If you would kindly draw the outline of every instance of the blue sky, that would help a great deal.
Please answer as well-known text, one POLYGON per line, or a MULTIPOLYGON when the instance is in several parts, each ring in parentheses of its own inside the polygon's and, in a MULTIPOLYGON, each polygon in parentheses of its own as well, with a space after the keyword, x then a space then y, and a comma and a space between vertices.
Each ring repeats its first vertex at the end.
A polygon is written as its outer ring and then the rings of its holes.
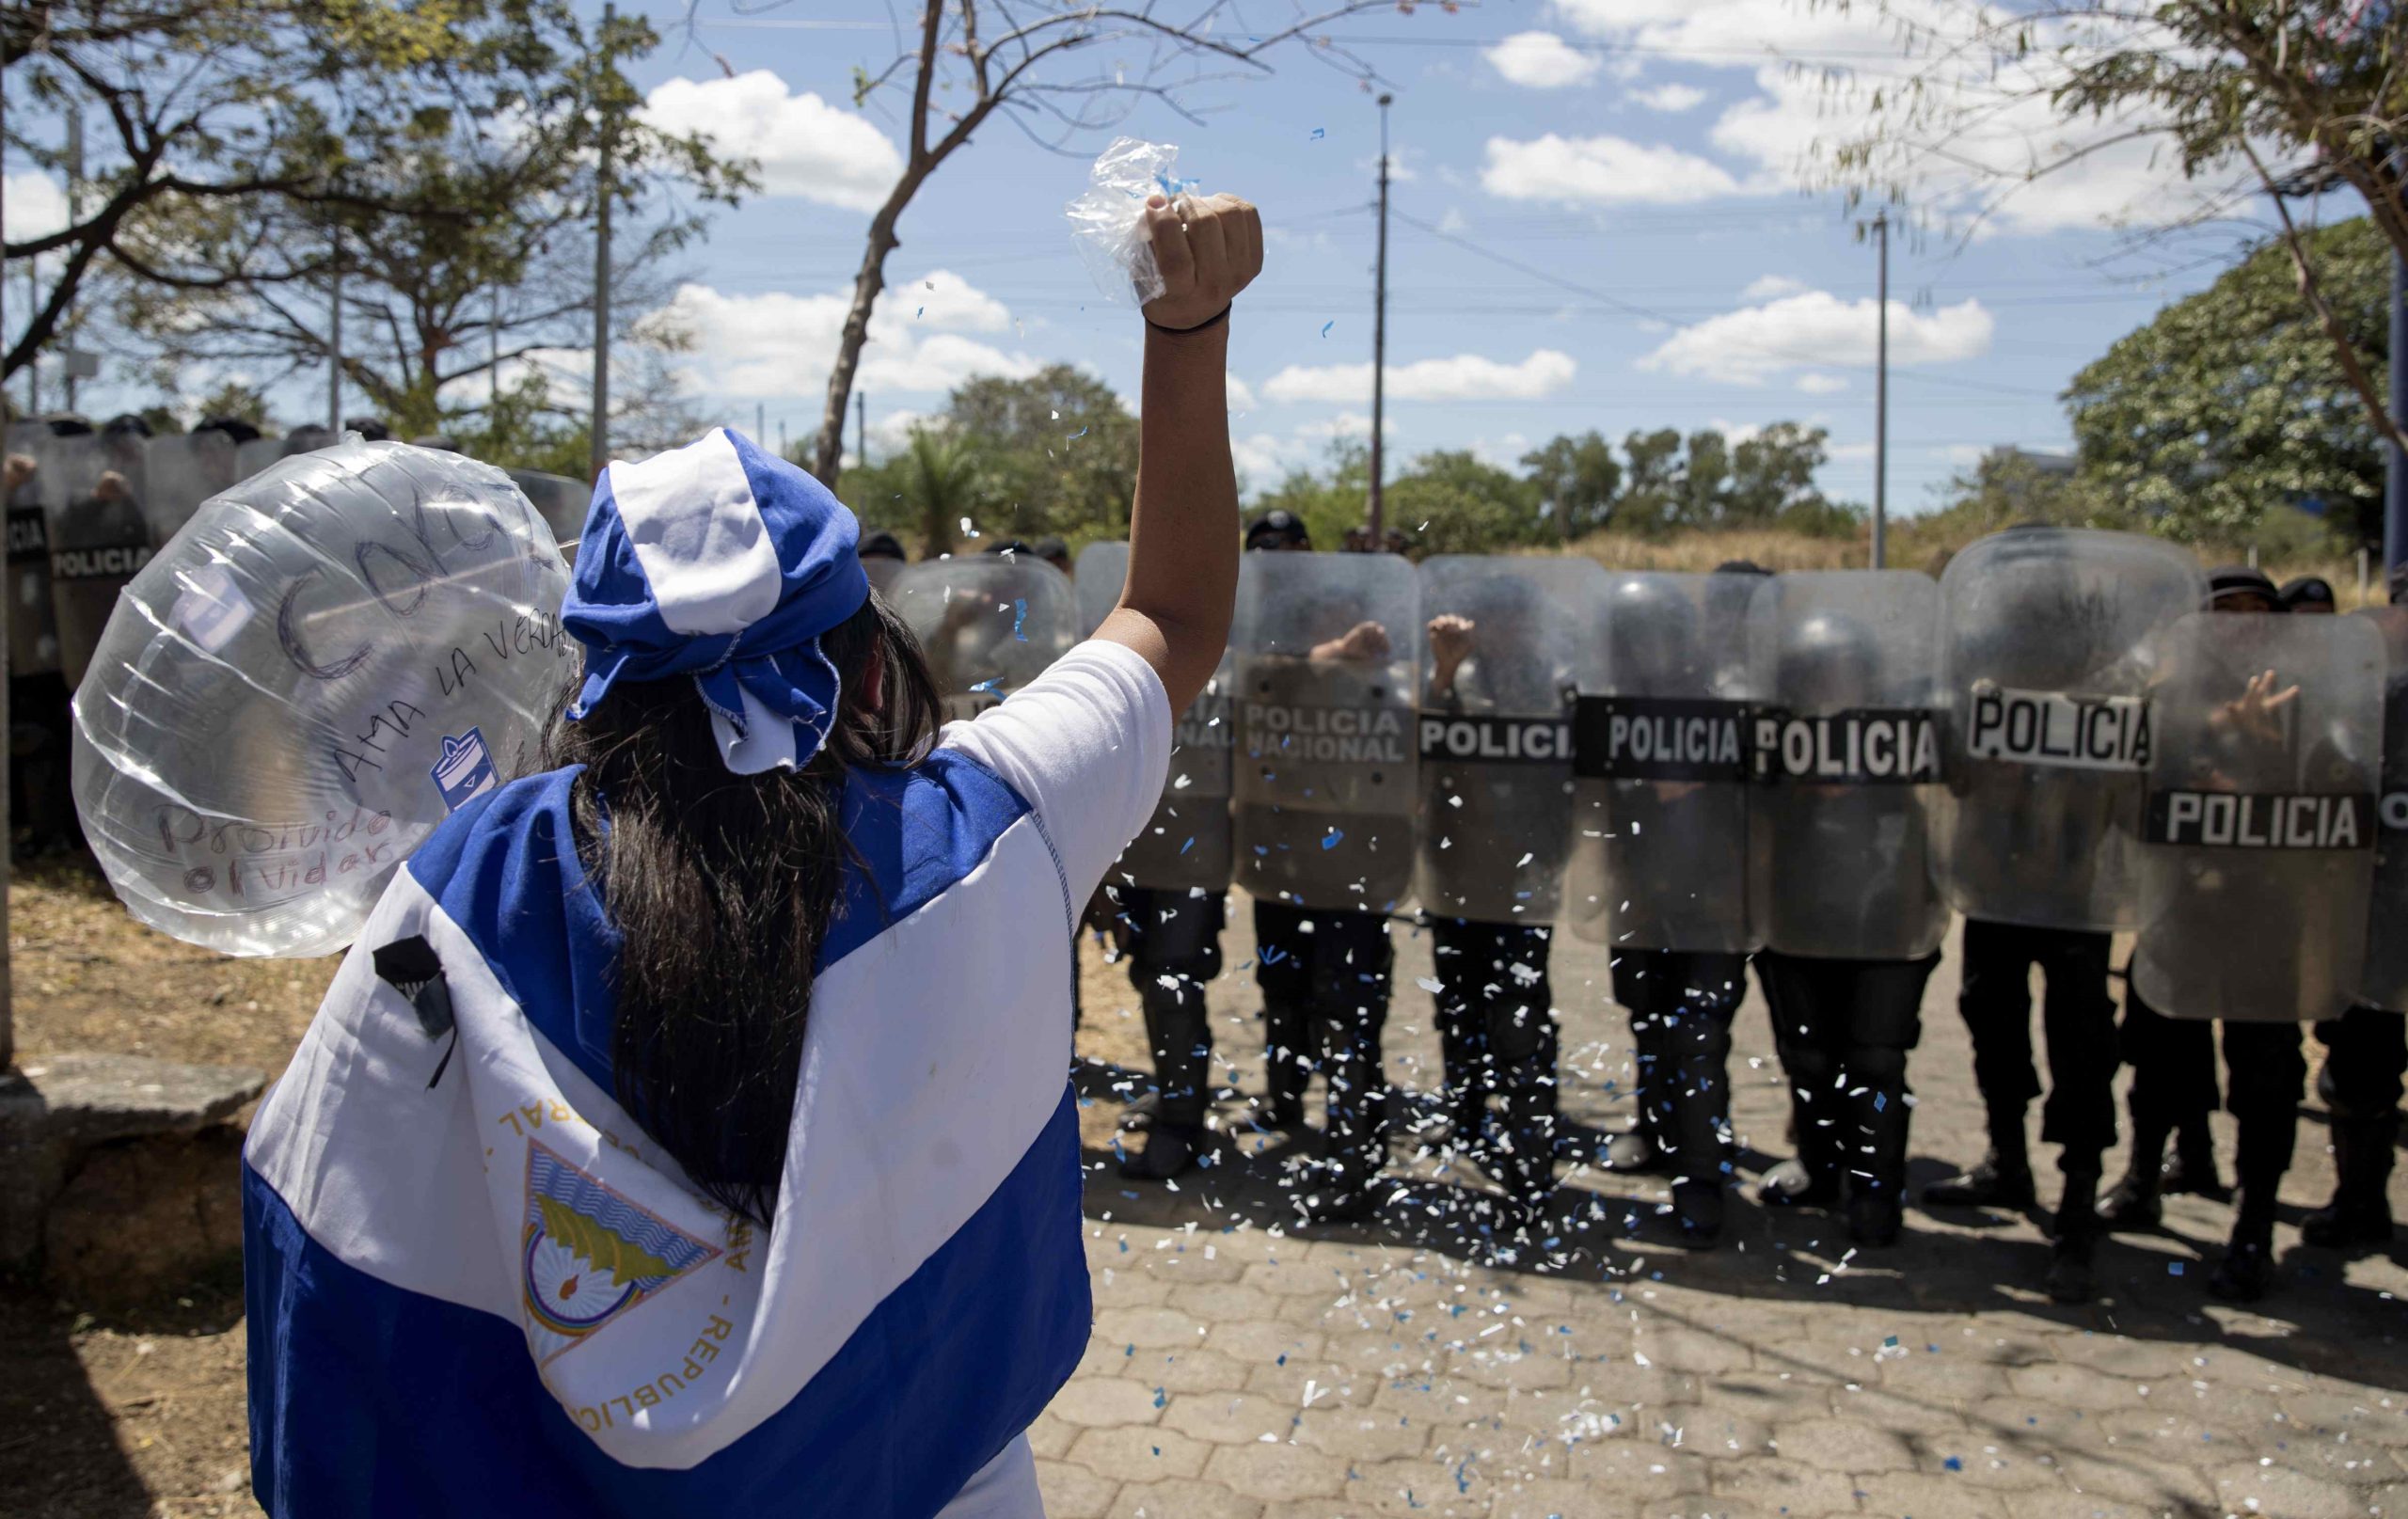
MULTIPOLYGON (((1830 428, 1826 491, 1861 501, 1872 495, 1874 255, 1837 192, 1816 188, 1815 150, 1860 129, 1866 92, 1914 71, 1881 21, 1786 0, 1493 0, 1480 8, 1372 12, 1329 27, 1394 89, 1388 438, 1397 454, 1465 446, 1506 461, 1560 431, 1757 426, 1792 418, 1830 428)), ((1892 244, 1891 503, 1900 513, 1930 506, 1936 487, 1991 445, 2070 446, 2057 393, 2074 372, 2172 295, 2204 285, 2235 245, 2232 226, 2134 251, 2110 219, 2162 220, 2196 198, 2141 144, 2110 148, 2009 195, 1968 163, 2010 172, 2086 141, 2026 103, 1911 165, 1915 214, 1941 226, 1892 244)), ((895 50, 885 0, 804 0, 738 17, 724 0, 701 0, 690 35, 673 5, 649 12, 668 40, 636 73, 656 117, 761 159, 765 188, 683 256, 676 310, 698 338, 691 379, 713 416, 800 437, 816 424, 829 356, 869 215, 898 161, 899 112, 852 110, 852 69, 882 67, 895 50)), ((1207 126, 1143 102, 1120 130, 1180 145, 1181 173, 1259 204, 1270 238, 1265 274, 1240 307, 1232 348, 1233 436, 1250 485, 1322 458, 1333 435, 1362 432, 1368 408, 1378 110, 1356 80, 1291 45, 1268 78, 1204 85, 1185 94, 1207 126)), ((928 182, 906 214, 864 371, 874 450, 969 374, 1074 360, 1133 398, 1141 337, 1134 313, 1104 303, 1070 246, 1061 207, 1085 186, 1085 163, 1044 152, 1009 124, 994 120, 928 182)), ((1964 16, 1956 0, 1893 0, 1893 8, 1931 24, 1964 16)), ((1251 0, 1234 24, 1273 25, 1284 0, 1251 0)))

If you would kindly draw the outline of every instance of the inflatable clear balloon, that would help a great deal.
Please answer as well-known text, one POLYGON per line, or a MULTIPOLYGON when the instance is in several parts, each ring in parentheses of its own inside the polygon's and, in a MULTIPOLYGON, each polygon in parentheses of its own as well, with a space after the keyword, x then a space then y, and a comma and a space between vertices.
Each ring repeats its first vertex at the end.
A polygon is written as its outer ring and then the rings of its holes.
POLYGON ((73 791, 87 838, 115 890, 136 919, 184 941, 237 956, 310 957, 339 951, 355 937, 396 868, 456 808, 531 767, 544 724, 563 701, 581 662, 557 620, 568 573, 549 527, 504 472, 464 456, 352 437, 331 448, 290 457, 209 499, 122 591, 74 699, 73 791))

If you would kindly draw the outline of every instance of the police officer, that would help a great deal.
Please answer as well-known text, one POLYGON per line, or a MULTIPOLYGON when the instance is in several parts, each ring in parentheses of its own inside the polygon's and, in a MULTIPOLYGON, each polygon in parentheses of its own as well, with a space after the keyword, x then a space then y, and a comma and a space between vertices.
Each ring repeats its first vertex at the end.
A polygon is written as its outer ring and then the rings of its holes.
MULTIPOLYGON (((2225 1019, 2221 1039, 2226 1073, 2223 1101, 2238 1127, 2236 1212, 2227 1248, 2206 1281, 2210 1294, 2235 1301, 2257 1301, 2273 1283, 2273 1232, 2279 1183, 2292 1158, 2306 1071, 2301 1023, 2225 1019)), ((2135 979, 2129 983, 2121 1036, 2123 1060, 2134 1069, 2128 1100, 2134 1132, 2130 1168, 2099 1210, 2111 1226, 2126 1229, 2153 1227, 2162 1218, 2161 1194, 2172 1189, 2160 1165, 2168 1133, 2179 1129, 2203 1156, 2208 1147, 2208 1116, 2217 1104, 2216 1035, 2210 1020, 2169 1018, 2147 1005, 2135 979)), ((2242 695, 2227 706, 2223 726, 2240 743, 2284 744, 2282 708, 2297 698, 2299 689, 2276 690, 2271 674, 2251 678, 2242 695)), ((2226 566, 2210 573, 2209 610, 2238 615, 2281 615, 2285 609, 2279 592, 2265 575, 2248 566, 2226 566)), ((2182 1182, 2201 1191, 2186 1163, 2182 1182)))
MULTIPOLYGON (((1316 1223, 1361 1218, 1377 1204, 1373 1186, 1385 1163, 1386 1132, 1383 1036, 1391 995, 1393 957, 1385 901, 1358 897, 1349 906, 1311 906, 1279 898, 1281 877, 1258 870, 1249 878, 1257 949, 1255 976, 1264 1002, 1267 1047, 1265 1108, 1273 1127, 1294 1128, 1302 1124, 1304 1092, 1316 1071, 1326 1080, 1323 1159, 1302 1173, 1292 1191, 1301 1212, 1316 1223)), ((1327 634, 1296 654, 1258 660, 1255 673, 1286 690, 1385 685, 1393 649, 1387 626, 1338 595, 1280 613, 1284 624, 1324 624, 1327 634)), ((1386 862, 1409 872, 1409 832, 1401 815, 1386 821, 1350 817, 1351 828, 1322 835, 1314 868, 1322 874, 1368 874, 1386 862), (1345 853, 1322 853, 1342 843, 1345 853)), ((1249 527, 1248 547, 1305 550, 1311 546, 1303 523, 1276 510, 1249 527)), ((1317 827, 1307 809, 1259 801, 1238 809, 1257 825, 1281 833, 1317 827)), ((1286 749, 1273 736, 1259 758, 1240 758, 1290 778, 1306 767, 1280 759, 1286 749)), ((1256 861, 1239 849, 1240 867, 1284 868, 1298 839, 1282 838, 1281 847, 1256 861)), ((1398 777, 1410 777, 1413 752, 1409 734, 1400 734, 1398 777)))
POLYGON ((1604 578, 1587 562, 1506 562, 1446 555, 1421 566, 1423 609, 1444 609, 1427 620, 1418 895, 1432 930, 1449 1144, 1504 1187, 1515 1233, 1535 1225, 1552 1190, 1557 1136, 1557 1032, 1547 971, 1572 809, 1570 753, 1534 742, 1565 729, 1567 693, 1580 684, 1572 660, 1581 645, 1576 611, 1586 607, 1604 578))
MULTIPOLYGON (((2397 968, 2402 959, 2392 940, 2381 944, 2369 941, 2369 958, 2381 957, 2391 972, 2375 976, 2386 984, 2361 989, 2366 999, 2384 998, 2396 1005, 2388 1009, 2364 1000, 2338 1018, 2318 1021, 2313 1031, 2327 1052, 2316 1086, 2328 1110, 2337 1175, 2336 1188, 2328 1202, 2301 1220, 2302 1240, 2314 1246, 2340 1249, 2381 1248, 2390 1243, 2394 1225, 2387 1191, 2400 1124, 2400 1103, 2408 1068, 2408 1018, 2403 1018, 2397 968)), ((2408 564, 2391 572, 2386 631, 2393 645, 2386 702, 2384 808, 2380 826, 2377 903, 2369 934, 2399 935, 2400 926, 2385 915, 2396 911, 2398 897, 2382 889, 2399 877, 2392 851, 2408 849, 2408 832, 2402 832, 2397 776, 2408 770, 2408 649, 2401 648, 2400 609, 2408 609, 2408 564)))
MULTIPOLYGON (((1671 1171, 1673 1214, 1687 1243, 1708 1248, 1720 1237, 1733 1151, 1728 1066, 1733 1025, 1746 991, 1744 794, 1730 782, 1686 780, 1624 783, 1606 831, 1636 878, 1605 882, 1613 999, 1628 1012, 1635 1053, 1635 1123, 1608 1140, 1602 1159, 1607 1169, 1625 1175, 1671 1171), (1733 908, 1718 916, 1701 893, 1679 892, 1678 871, 1720 871, 1733 908), (1661 892, 1671 903, 1641 903, 1634 914, 1631 897, 1661 892)), ((1772 572, 1749 561, 1729 561, 1703 586, 1703 611, 1644 577, 1626 578, 1614 591, 1609 629, 1618 694, 1734 701, 1746 695, 1743 660, 1712 657, 1706 643, 1717 632, 1741 625, 1752 584, 1772 572)), ((1735 656, 1745 641, 1734 637, 1729 653, 1735 656)))
POLYGON ((2276 596, 2283 610, 2290 614, 2331 615, 2337 611, 2336 595, 2330 583, 2322 578, 2311 575, 2291 578, 2280 587, 2276 596))
POLYGON ((890 531, 879 530, 863 534, 857 546, 857 556, 874 589, 883 592, 892 583, 907 562, 907 556, 899 540, 890 531))
POLYGON ((1938 592, 1924 576, 1879 570, 1782 576, 1751 610, 1778 631, 1779 662, 1772 697, 1790 712, 1769 758, 1783 777, 1763 790, 1756 816, 1766 837, 1766 868, 1752 887, 1766 946, 1756 957, 1792 1099, 1798 1154, 1765 1173, 1758 1199, 1766 1208, 1831 1207, 1843 1202, 1849 1237, 1861 1246, 1889 1246, 1901 1233, 1909 1122, 1907 1057, 1919 1040, 1921 995, 1937 962, 1947 916, 1929 874, 1925 790, 1937 782, 1937 663, 1929 645, 1938 592), (1872 722, 1881 731, 1887 775, 1829 776, 1822 766, 1790 767, 1796 722, 1817 752, 1827 742, 1871 759, 1872 722))
POLYGON ((2091 735, 2120 733, 2094 720, 2144 709, 2146 665, 2135 656, 2151 634, 2197 606, 2205 583, 2189 554, 2151 540, 2025 524, 1981 541, 1952 559, 1942 581, 1944 651, 1954 714, 1946 888, 1965 916, 1958 1009, 1970 1034, 1988 1129, 1988 1154, 1969 1171, 1924 1189, 1928 1206, 2031 1210, 2037 1200, 2025 1133, 2025 1109, 2042 1091, 2033 1060, 2029 974, 2036 963, 2045 974, 2044 1021, 2051 1081, 2042 1113, 2041 1140, 2057 1145, 2064 1189, 2053 1217, 2048 1291, 2060 1303, 2088 1301, 2099 1223, 2096 1210, 2104 1153, 2115 1141, 2116 1003, 2109 990, 2112 929, 2130 926, 2148 749, 2145 743, 2097 746, 2074 763, 2066 739, 2079 716, 2091 735))
MULTIPOLYGON (((1195 1167, 1210 1145, 1205 1120, 1214 1089, 1212 1078, 1212 1037, 1206 1006, 1206 987, 1223 969, 1219 937, 1226 925, 1227 891, 1169 891, 1139 886, 1108 873, 1103 890, 1112 906, 1111 928, 1142 1009, 1156 1076, 1156 1091, 1132 1106, 1132 1119, 1145 1124, 1144 1146, 1122 1159, 1122 1174, 1137 1179, 1171 1179, 1195 1167)), ((1312 546, 1303 523, 1286 510, 1275 509, 1257 517, 1247 528, 1244 546, 1250 552, 1310 551, 1312 546)), ((1303 1081, 1291 1064, 1268 1062, 1269 1091, 1260 1104, 1272 1128, 1301 1128, 1303 1081)), ((1258 959, 1257 980, 1269 1003, 1274 984, 1287 985, 1276 968, 1265 981, 1265 966, 1258 959)), ((1258 903, 1258 935, 1263 919, 1258 903)))

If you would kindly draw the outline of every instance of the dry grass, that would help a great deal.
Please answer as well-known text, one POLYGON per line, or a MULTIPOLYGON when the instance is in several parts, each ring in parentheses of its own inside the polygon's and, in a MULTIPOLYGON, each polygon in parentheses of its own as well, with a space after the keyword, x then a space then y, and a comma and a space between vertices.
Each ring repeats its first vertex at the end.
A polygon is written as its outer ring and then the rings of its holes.
MULTIPOLYGON (((1772 529, 1687 532, 1658 540, 1608 531, 1592 534, 1572 546, 1568 552, 1593 559, 1609 570, 1705 572, 1733 560, 1746 560, 1779 572, 1865 568, 1870 555, 1869 532, 1852 539, 1818 537, 1772 529)), ((1942 525, 1907 517, 1892 525, 1887 558, 1892 568, 1919 569, 1937 578, 1955 553, 1982 534, 1950 530, 1942 525)), ((2321 576, 2334 587, 2342 610, 2383 602, 2380 570, 2370 570, 2368 586, 2361 595, 2357 563, 2337 555, 2305 555, 2288 559, 2261 556, 2260 566, 2277 584, 2303 574, 2321 576)), ((2186 546, 2204 567, 2245 562, 2248 548, 2219 545, 2191 545, 2186 546)))

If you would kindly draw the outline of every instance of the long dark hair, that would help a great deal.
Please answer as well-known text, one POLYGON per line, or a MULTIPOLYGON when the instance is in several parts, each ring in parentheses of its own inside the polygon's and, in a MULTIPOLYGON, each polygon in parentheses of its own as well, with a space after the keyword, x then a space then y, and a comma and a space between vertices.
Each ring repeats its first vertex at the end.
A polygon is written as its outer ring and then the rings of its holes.
POLYGON ((843 706, 827 744, 802 770, 734 775, 722 764, 706 708, 688 678, 619 685, 579 722, 556 718, 544 739, 543 767, 586 766, 572 793, 578 852, 601 889, 606 914, 620 938, 611 981, 616 1004, 612 1053, 617 1100, 706 1195, 737 1212, 767 1226, 778 1195, 818 952, 835 914, 848 847, 839 816, 847 769, 906 766, 926 755, 939 724, 939 698, 920 646, 905 623, 874 594, 848 621, 822 636, 822 650, 847 679, 843 706), (883 700, 872 712, 853 689, 878 657, 883 700))

